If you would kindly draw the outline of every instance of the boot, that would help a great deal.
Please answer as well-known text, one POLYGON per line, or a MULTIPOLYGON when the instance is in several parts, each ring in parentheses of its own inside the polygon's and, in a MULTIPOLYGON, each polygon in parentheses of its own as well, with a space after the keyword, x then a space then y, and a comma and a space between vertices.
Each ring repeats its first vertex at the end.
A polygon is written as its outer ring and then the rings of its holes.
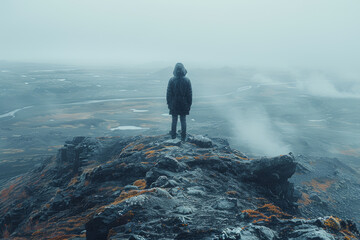
POLYGON ((186 140, 186 133, 181 133, 181 141, 185 142, 186 140))
POLYGON ((176 132, 174 133, 171 131, 169 131, 169 134, 173 140, 174 139, 176 138, 176 132))

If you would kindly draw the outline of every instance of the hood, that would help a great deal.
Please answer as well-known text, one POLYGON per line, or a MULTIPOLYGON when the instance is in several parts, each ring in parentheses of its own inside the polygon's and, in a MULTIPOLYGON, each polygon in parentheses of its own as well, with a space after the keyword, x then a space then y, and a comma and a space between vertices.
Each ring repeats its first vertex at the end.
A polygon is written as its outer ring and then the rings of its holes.
POLYGON ((177 63, 175 66, 173 73, 175 77, 184 77, 187 73, 187 71, 182 63, 177 63))

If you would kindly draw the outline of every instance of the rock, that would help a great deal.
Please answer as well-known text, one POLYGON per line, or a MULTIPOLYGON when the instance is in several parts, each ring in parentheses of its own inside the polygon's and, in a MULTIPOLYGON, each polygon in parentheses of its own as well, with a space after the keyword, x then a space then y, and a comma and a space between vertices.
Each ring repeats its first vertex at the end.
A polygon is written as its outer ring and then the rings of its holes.
MULTIPOLYGON (((339 220, 336 218, 332 216, 327 216, 329 217, 321 218, 320 219, 324 225, 334 230, 339 231, 340 231, 342 227, 339 220)), ((345 225, 344 227, 346 228, 345 225)))
POLYGON ((131 185, 127 185, 124 187, 124 191, 134 190, 138 190, 139 188, 137 186, 131 185))
POLYGON ((180 206, 176 208, 176 212, 180 213, 181 214, 189 214, 193 213, 193 208, 192 208, 188 206, 180 206))
POLYGON ((194 187, 189 187, 187 190, 187 194, 197 196, 204 196, 207 194, 204 192, 204 188, 196 186, 194 187))
POLYGON ((211 148, 213 147, 213 143, 212 143, 211 139, 208 138, 200 135, 197 135, 193 136, 189 136, 188 138, 188 142, 195 144, 199 147, 202 148, 211 148))
POLYGON ((214 208, 222 210, 230 210, 236 207, 236 199, 221 199, 215 204, 214 208))
POLYGON ((161 187, 168 183, 168 178, 165 176, 159 176, 157 180, 156 181, 152 183, 150 187, 152 188, 155 187, 161 187))
POLYGON ((180 146, 181 144, 181 140, 179 139, 169 139, 171 140, 167 140, 162 143, 166 146, 180 146))
POLYGON ((167 182, 168 183, 163 186, 165 187, 175 187, 179 185, 180 184, 176 181, 171 179, 167 182))
POLYGON ((162 188, 156 188, 156 189, 155 193, 156 192, 158 196, 163 197, 170 199, 173 197, 164 189, 162 188))
MULTIPOLYGON (((310 219, 304 214, 310 213, 319 215, 326 213, 327 209, 324 204, 310 204, 306 208, 296 209, 304 201, 316 202, 322 193, 310 194, 314 189, 308 185, 298 186, 295 192, 293 183, 288 182, 297 166, 293 155, 288 155, 271 158, 249 159, 238 151, 232 150, 226 140, 218 139, 209 139, 201 136, 189 137, 191 144, 168 140, 168 136, 137 136, 128 138, 91 138, 79 137, 67 142, 59 151, 57 157, 48 158, 43 166, 16 178, 2 186, 0 194, 0 237, 44 239, 50 236, 55 239, 72 238, 84 238, 80 234, 86 233, 86 239, 218 239, 343 239, 345 234, 353 234, 356 238, 360 237, 354 222, 333 217, 310 219)), ((326 203, 327 198, 321 200, 326 203)))
POLYGON ((313 194, 312 192, 309 196, 310 199, 316 202, 321 203, 322 201, 322 199, 317 195, 319 194, 317 194, 313 192, 313 194))
POLYGON ((269 228, 262 226, 258 226, 252 225, 250 226, 245 228, 241 228, 225 229, 222 233, 220 239, 227 240, 233 239, 256 240, 273 240, 277 239, 276 234, 274 231, 269 228))
POLYGON ((274 184, 285 181, 292 176, 295 172, 297 163, 296 165, 295 159, 291 156, 287 155, 271 158, 263 158, 251 161, 248 166, 247 170, 251 172, 251 175, 244 177, 265 185, 274 184))
POLYGON ((129 240, 147 240, 145 238, 139 235, 136 235, 135 234, 131 235, 128 239, 129 240))
POLYGON ((293 235, 298 235, 298 237, 290 238, 288 239, 291 240, 335 240, 335 238, 330 234, 325 231, 326 230, 320 229, 305 229, 303 230, 298 230, 294 231, 293 235))
POLYGON ((177 172, 181 171, 185 169, 186 169, 186 164, 178 161, 174 158, 170 156, 165 156, 164 158, 160 159, 161 160, 157 163, 157 167, 163 169, 170 171, 177 172))

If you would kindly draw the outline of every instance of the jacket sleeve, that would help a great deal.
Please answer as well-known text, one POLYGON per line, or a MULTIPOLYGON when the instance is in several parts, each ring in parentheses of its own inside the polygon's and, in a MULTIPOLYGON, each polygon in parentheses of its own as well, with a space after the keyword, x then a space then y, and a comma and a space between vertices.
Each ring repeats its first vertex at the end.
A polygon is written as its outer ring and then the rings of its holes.
POLYGON ((188 89, 188 99, 187 100, 189 104, 189 107, 191 107, 192 103, 192 88, 190 80, 189 79, 189 83, 188 86, 189 84, 188 89))
POLYGON ((167 104, 169 108, 170 106, 170 105, 172 98, 172 91, 171 87, 172 89, 171 82, 171 78, 168 83, 166 98, 167 104))

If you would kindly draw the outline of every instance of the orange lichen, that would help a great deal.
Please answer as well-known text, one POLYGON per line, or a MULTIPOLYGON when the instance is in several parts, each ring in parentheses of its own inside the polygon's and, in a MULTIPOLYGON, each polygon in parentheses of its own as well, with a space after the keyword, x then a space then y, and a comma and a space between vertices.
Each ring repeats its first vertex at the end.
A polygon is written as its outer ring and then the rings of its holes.
POLYGON ((156 189, 151 189, 149 190, 131 190, 127 192, 123 191, 124 192, 121 192, 120 196, 115 199, 113 203, 109 204, 112 205, 118 204, 120 203, 127 199, 143 194, 149 192, 154 192, 155 190, 156 189))
POLYGON ((331 216, 329 217, 323 221, 325 228, 330 228, 331 230, 338 231, 344 235, 344 239, 357 239, 357 238, 349 229, 351 226, 349 224, 345 224, 345 226, 342 226, 341 222, 343 221, 339 218, 334 216, 331 216))
POLYGON ((17 185, 15 184, 10 185, 8 188, 7 188, 1 191, 0 194, 0 199, 4 201, 7 201, 9 199, 10 195, 14 190, 14 189, 17 185))
POLYGON ((340 230, 341 227, 340 224, 341 219, 340 219, 336 217, 331 216, 325 220, 324 221, 324 225, 332 229, 336 230, 340 230))
POLYGON ((176 157, 177 160, 188 159, 188 156, 183 156, 181 157, 176 157))
POLYGON ((116 231, 115 231, 112 229, 110 229, 107 236, 107 239, 111 239, 109 238, 112 237, 116 235, 116 231))
POLYGON ((255 210, 249 209, 245 210, 243 210, 242 213, 247 213, 248 217, 253 218, 260 218, 258 217, 266 218, 267 216, 260 212, 255 210))
POLYGON ((281 210, 280 208, 274 205, 269 203, 270 204, 264 204, 261 208, 260 206, 259 210, 262 210, 276 214, 275 216, 278 217, 289 217, 290 215, 282 211, 281 210))
POLYGON ((341 154, 355 157, 359 157, 360 155, 360 148, 350 148, 346 150, 340 150, 340 152, 341 154))
POLYGON ((27 227, 26 226, 27 232, 32 232, 33 239, 71 239, 77 237, 86 237, 86 234, 79 234, 84 229, 84 225, 93 217, 94 213, 92 212, 85 216, 74 216, 63 219, 60 223, 56 217, 51 218, 46 222, 40 224, 37 222, 33 225, 30 220, 27 227))
POLYGON ((270 221, 269 218, 262 218, 258 219, 253 220, 252 224, 253 223, 264 222, 269 222, 270 221))
POLYGON ((133 184, 135 186, 136 186, 140 189, 145 189, 147 182, 146 184, 146 180, 142 179, 138 179, 140 180, 136 180, 133 184))
POLYGON ((79 176, 75 175, 68 184, 67 187, 68 185, 68 187, 73 185, 77 183, 78 181, 78 177, 79 176))
POLYGON ((142 150, 145 146, 145 145, 141 143, 142 144, 139 144, 133 147, 133 150, 138 151, 142 150))
POLYGON ((319 180, 313 179, 309 182, 303 182, 304 185, 311 186, 315 192, 319 192, 321 191, 326 192, 326 191, 334 182, 334 180, 328 180, 330 179, 322 180, 323 181, 319 180))
POLYGON ((307 205, 311 204, 312 202, 312 200, 310 200, 309 195, 305 193, 302 192, 302 198, 297 201, 299 203, 306 206, 307 205))
POLYGON ((115 186, 109 186, 105 187, 101 187, 97 189, 100 191, 109 191, 107 190, 116 191, 122 189, 122 187, 117 186, 113 187, 115 186))
POLYGON ((158 151, 154 150, 150 150, 150 151, 145 152, 146 158, 150 158, 155 156, 155 153, 158 151))
POLYGON ((356 239, 356 236, 348 229, 348 225, 346 229, 342 229, 340 232, 345 235, 344 239, 356 239))
POLYGON ((126 151, 128 151, 126 150, 135 144, 135 142, 131 142, 131 143, 124 147, 121 152, 120 154, 126 151))
POLYGON ((236 191, 227 191, 226 194, 231 195, 236 195, 239 193, 236 191))
POLYGON ((249 209, 241 211, 243 212, 241 213, 246 213, 248 217, 252 218, 256 218, 253 221, 253 223, 262 222, 270 222, 273 217, 280 218, 288 218, 292 216, 288 214, 283 212, 282 212, 280 208, 272 204, 264 204, 264 205, 256 210, 249 209))
POLYGON ((143 193, 153 192, 156 190, 154 189, 145 190, 147 189, 143 190, 131 190, 127 192, 126 191, 122 191, 118 197, 111 203, 107 205, 102 206, 95 211, 98 214, 104 211, 106 207, 110 207, 109 206, 118 204, 130 198, 140 195, 145 194, 143 193))
POLYGON ((87 180, 84 182, 84 186, 88 186, 90 183, 91 182, 87 180))
POLYGON ((201 160, 208 160, 209 158, 216 157, 220 157, 216 155, 210 155, 210 153, 204 153, 206 154, 199 155, 194 157, 194 159, 201 160))

